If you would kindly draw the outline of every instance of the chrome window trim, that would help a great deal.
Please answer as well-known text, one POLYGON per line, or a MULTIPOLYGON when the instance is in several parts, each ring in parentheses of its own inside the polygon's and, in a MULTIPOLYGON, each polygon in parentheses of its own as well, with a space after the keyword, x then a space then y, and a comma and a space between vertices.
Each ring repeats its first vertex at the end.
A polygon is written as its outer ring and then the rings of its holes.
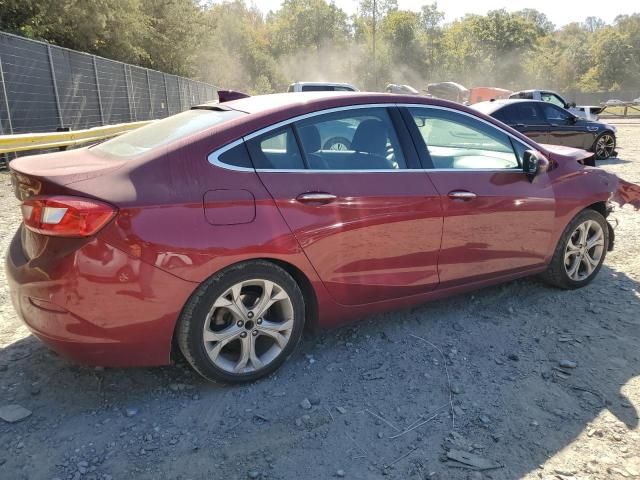
POLYGON ((288 119, 261 129, 244 136, 245 141, 250 140, 269 131, 309 118, 325 114, 335 113, 335 112, 369 108, 388 108, 397 106, 396 104, 390 103, 385 103, 381 104, 372 104, 352 105, 337 107, 311 112, 288 119))
POLYGON ((463 115, 486 124, 500 131, 509 137, 515 140, 521 144, 531 150, 533 147, 514 135, 498 126, 481 118, 466 112, 454 109, 447 107, 432 105, 418 104, 395 104, 399 107, 414 108, 416 107, 421 108, 429 108, 448 111, 463 115))
POLYGON ((351 170, 347 169, 341 170, 311 169, 256 169, 236 166, 224 163, 219 160, 219 156, 243 142, 248 141, 258 136, 308 118, 343 111, 371 108, 405 107, 410 108, 428 108, 448 111, 469 117, 486 124, 498 130, 527 148, 532 149, 533 147, 517 137, 490 122, 469 113, 448 107, 425 104, 416 104, 406 103, 402 104, 388 103, 351 105, 320 110, 290 118, 255 131, 240 138, 212 152, 208 157, 209 163, 228 170, 243 172, 272 173, 326 173, 330 174, 341 173, 367 173, 436 172, 440 171, 461 172, 471 172, 475 171, 486 172, 523 172, 523 170, 515 169, 486 169, 482 168, 474 169, 445 169, 427 168, 413 169, 409 168, 403 169, 374 169, 369 170, 357 169, 351 170))

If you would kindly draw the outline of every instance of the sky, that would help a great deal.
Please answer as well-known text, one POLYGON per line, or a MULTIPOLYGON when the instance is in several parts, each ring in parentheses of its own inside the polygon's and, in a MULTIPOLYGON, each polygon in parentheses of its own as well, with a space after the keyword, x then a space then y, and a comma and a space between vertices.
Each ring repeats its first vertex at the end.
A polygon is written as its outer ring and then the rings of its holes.
MULTIPOLYGON (((445 21, 450 22, 469 13, 483 14, 490 10, 504 8, 510 11, 519 10, 525 8, 534 8, 545 13, 556 26, 561 26, 571 22, 582 21, 589 16, 597 16, 610 23, 620 14, 640 13, 640 0, 609 0, 605 2, 601 0, 447 0, 440 0, 437 7, 446 13, 445 21)), ((253 3, 265 13, 279 8, 282 0, 248 0, 247 3, 253 3)), ((429 0, 398 0, 399 8, 418 11, 423 4, 433 3, 429 0)), ((359 2, 358 0, 335 0, 335 4, 350 14, 355 13, 359 2)))

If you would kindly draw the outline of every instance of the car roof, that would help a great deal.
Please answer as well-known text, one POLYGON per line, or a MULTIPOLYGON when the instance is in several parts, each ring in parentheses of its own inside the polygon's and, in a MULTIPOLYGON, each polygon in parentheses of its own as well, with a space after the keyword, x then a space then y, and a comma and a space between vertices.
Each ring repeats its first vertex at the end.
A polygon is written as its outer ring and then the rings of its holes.
POLYGON ((298 115, 328 108, 335 108, 343 106, 382 103, 420 103, 440 105, 445 104, 458 108, 460 104, 454 104, 446 101, 434 100, 424 97, 398 94, 363 92, 349 92, 319 91, 317 92, 299 92, 294 95, 290 93, 280 93, 247 97, 222 103, 212 102, 200 105, 196 108, 223 106, 250 114, 257 114, 264 113, 275 114, 279 112, 295 111, 295 115, 298 115))
POLYGON ((485 114, 490 115, 496 111, 509 105, 519 103, 536 103, 543 104, 547 102, 537 100, 525 99, 496 99, 496 100, 480 102, 472 105, 470 107, 485 114))

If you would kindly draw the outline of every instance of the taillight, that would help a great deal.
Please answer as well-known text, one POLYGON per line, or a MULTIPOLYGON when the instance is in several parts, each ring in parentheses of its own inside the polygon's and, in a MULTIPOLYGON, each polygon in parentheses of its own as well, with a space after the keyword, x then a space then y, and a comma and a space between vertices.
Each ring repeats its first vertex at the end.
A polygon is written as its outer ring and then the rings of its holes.
POLYGON ((30 230, 45 235, 67 237, 87 237, 95 234, 115 216, 116 210, 113 206, 96 200, 69 196, 44 196, 28 198, 24 201, 21 207, 25 226, 30 230))

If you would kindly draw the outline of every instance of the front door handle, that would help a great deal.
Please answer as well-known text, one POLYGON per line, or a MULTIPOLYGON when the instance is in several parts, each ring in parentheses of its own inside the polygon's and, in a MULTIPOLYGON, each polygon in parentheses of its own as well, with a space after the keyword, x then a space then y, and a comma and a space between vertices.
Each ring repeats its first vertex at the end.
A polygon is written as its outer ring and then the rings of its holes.
POLYGON ((309 193, 304 193, 297 196, 296 199, 298 202, 306 204, 312 204, 323 205, 328 204, 336 200, 337 196, 329 193, 321 192, 311 192, 309 193))
POLYGON ((475 193, 463 190, 456 190, 448 193, 448 197, 453 200, 469 201, 476 198, 477 196, 475 193))

